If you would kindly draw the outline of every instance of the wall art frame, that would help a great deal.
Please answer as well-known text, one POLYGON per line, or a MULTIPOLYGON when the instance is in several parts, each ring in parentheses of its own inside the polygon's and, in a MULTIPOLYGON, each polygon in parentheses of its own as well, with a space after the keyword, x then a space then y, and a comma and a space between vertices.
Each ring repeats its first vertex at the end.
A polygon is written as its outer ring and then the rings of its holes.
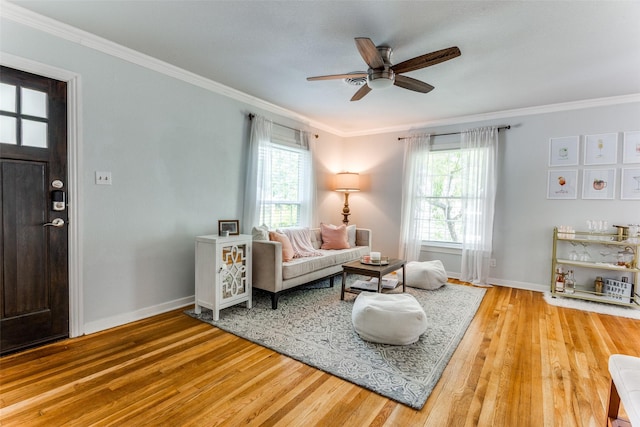
POLYGON ((222 235, 224 231, 228 231, 230 235, 239 235, 239 231, 240 229, 239 224, 239 220, 218 220, 218 235, 222 235))
POLYGON ((632 163, 640 163, 640 131, 632 131, 628 132, 624 132, 623 143, 623 163, 627 164, 632 163))
POLYGON ((621 172, 621 200, 640 200, 640 167, 635 168, 623 168, 621 172))
POLYGON ((578 161, 579 157, 578 153, 579 147, 579 136, 571 136, 567 137, 556 137, 550 138, 549 145, 549 167, 566 166, 573 166, 578 165, 578 161))
POLYGON ((605 169, 583 169, 582 199, 594 199, 605 200, 614 199, 616 184, 616 168, 609 168, 605 169))
POLYGON ((608 133, 604 134, 585 135, 584 158, 584 165, 600 165, 617 164, 617 151, 618 133, 608 133))
POLYGON ((547 193, 547 199, 553 199, 560 200, 564 199, 568 200, 577 198, 578 190, 578 169, 573 169, 571 170, 548 170, 547 193))

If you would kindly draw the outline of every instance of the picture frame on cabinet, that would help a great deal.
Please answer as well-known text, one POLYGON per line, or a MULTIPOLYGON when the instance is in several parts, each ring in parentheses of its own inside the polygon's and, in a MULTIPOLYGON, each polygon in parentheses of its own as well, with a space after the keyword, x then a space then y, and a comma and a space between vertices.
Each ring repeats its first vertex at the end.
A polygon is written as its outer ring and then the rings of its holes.
POLYGON ((567 137, 558 137, 550 138, 549 145, 549 167, 564 166, 573 166, 578 165, 579 136, 571 136, 567 137))
POLYGON ((640 200, 640 167, 636 168, 623 168, 621 174, 621 199, 626 200, 640 200))
POLYGON ((616 184, 616 168, 610 168, 608 169, 583 169, 582 199, 614 199, 616 184))
POLYGON ((604 134, 585 135, 584 161, 584 165, 598 165, 617 164, 617 147, 618 133, 608 133, 604 134))
POLYGON ((574 170, 548 170, 547 199, 577 199, 578 173, 577 168, 574 170))
POLYGON ((228 235, 239 235, 239 220, 218 220, 218 235, 222 235, 224 231, 228 231, 228 235))
POLYGON ((640 163, 640 131, 633 131, 629 132, 625 132, 623 142, 623 163, 627 164, 630 163, 640 163))

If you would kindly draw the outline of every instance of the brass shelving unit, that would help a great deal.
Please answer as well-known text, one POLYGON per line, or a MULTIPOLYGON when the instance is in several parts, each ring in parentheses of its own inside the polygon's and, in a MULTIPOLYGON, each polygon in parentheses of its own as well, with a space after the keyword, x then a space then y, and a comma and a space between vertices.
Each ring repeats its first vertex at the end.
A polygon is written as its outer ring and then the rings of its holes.
POLYGON ((582 232, 578 231, 570 233, 560 232, 555 226, 553 236, 553 243, 551 277, 550 282, 551 296, 558 297, 580 299, 636 308, 640 309, 640 298, 638 287, 640 283, 640 268, 639 257, 640 241, 630 242, 628 238, 615 234, 582 232), (593 284, 588 282, 576 283, 575 293, 556 292, 556 273, 558 266, 562 266, 564 272, 570 267, 577 271, 592 271, 597 276, 605 277, 609 274, 615 274, 619 273, 628 274, 630 283, 634 285, 628 302, 610 299, 607 295, 597 293, 593 284), (623 250, 628 247, 634 252, 631 267, 617 265, 610 263, 569 259, 566 255, 567 244, 575 247, 579 245, 583 246, 585 252, 588 247, 600 245, 614 249, 623 250))

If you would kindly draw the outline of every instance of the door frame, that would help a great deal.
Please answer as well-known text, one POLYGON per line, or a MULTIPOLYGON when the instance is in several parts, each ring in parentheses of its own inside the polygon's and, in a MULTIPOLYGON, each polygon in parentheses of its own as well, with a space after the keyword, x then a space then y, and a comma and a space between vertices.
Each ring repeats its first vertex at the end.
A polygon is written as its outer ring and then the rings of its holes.
POLYGON ((82 180, 79 173, 82 169, 82 130, 80 101, 81 79, 79 74, 0 51, 0 64, 15 69, 66 82, 67 90, 67 180, 65 184, 68 197, 68 234, 69 310, 69 337, 76 337, 84 335, 84 321, 82 275, 82 229, 81 225, 82 217, 82 180))

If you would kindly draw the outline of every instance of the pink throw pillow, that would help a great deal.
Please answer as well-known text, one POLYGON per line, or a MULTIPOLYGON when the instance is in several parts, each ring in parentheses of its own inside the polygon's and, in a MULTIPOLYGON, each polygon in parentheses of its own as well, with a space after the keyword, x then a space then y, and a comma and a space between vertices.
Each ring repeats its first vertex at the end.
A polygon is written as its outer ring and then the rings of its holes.
POLYGON ((278 233, 273 231, 269 231, 269 240, 279 242, 282 244, 282 257, 284 262, 291 261, 294 256, 294 251, 291 242, 288 237, 284 234, 278 233))
POLYGON ((346 226, 344 224, 339 226, 329 225, 321 223, 321 234, 322 242, 321 249, 346 249, 350 248, 348 240, 348 235, 346 226))

